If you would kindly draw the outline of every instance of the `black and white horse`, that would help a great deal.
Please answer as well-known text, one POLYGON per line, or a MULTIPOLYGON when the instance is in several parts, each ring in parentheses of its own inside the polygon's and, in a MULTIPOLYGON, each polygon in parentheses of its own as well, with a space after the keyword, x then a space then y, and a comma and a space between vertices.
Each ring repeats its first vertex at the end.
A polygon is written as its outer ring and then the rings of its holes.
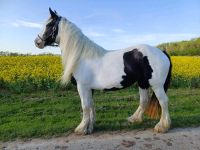
POLYGON ((50 17, 47 21, 43 30, 35 40, 35 45, 41 49, 47 46, 51 46, 57 43, 61 50, 62 56, 63 71, 62 82, 65 84, 69 82, 72 78, 76 80, 78 92, 80 96, 83 113, 82 121, 75 130, 76 133, 83 134, 87 134, 92 133, 95 120, 95 111, 92 96, 92 89, 105 90, 113 90, 125 88, 137 82, 139 87, 140 100, 140 104, 134 114, 128 118, 128 122, 141 122, 143 118, 143 114, 147 109, 151 108, 148 112, 155 115, 158 110, 155 108, 161 106, 161 115, 160 120, 157 124, 154 129, 157 132, 166 132, 170 127, 171 122, 168 110, 168 98, 166 94, 171 75, 171 62, 169 56, 164 52, 157 48, 146 45, 139 45, 120 50, 112 51, 108 51, 96 44, 83 34, 77 26, 65 18, 58 15, 56 11, 49 9, 50 13, 50 17), (149 98, 148 91, 149 87, 153 89, 153 94, 151 98, 149 98))

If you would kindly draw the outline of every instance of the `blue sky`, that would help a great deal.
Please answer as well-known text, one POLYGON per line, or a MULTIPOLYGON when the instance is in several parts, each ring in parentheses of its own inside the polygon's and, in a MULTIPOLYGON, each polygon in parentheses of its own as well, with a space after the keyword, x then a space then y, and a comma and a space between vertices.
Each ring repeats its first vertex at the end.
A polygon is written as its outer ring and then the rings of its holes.
POLYGON ((35 54, 47 52, 60 54, 60 50, 57 48, 48 47, 43 50, 37 49, 34 45, 34 39, 41 30, 42 23, 49 17, 48 7, 56 10, 60 15, 65 17, 76 24, 87 36, 100 45, 107 49, 116 49, 128 47, 135 44, 143 43, 152 45, 156 45, 163 42, 186 40, 200 36, 200 0, 123 0, 80 0, 0 0, 0 51, 8 51, 24 53, 30 53, 35 54))

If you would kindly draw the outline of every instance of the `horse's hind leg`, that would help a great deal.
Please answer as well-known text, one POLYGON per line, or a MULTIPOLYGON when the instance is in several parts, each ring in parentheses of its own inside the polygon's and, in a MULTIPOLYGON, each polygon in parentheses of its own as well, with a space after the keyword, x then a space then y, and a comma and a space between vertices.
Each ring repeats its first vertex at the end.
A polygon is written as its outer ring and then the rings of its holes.
POLYGON ((128 121, 133 123, 136 122, 142 122, 143 118, 143 115, 148 104, 149 99, 148 90, 149 89, 145 89, 139 88, 140 100, 140 104, 139 106, 133 115, 128 118, 128 121))
POLYGON ((157 88, 152 87, 155 94, 158 100, 162 110, 161 111, 161 116, 160 120, 157 124, 154 129, 157 132, 163 132, 161 133, 167 132, 170 127, 171 122, 168 110, 168 98, 164 90, 163 86, 158 87, 160 88, 157 87, 157 88))

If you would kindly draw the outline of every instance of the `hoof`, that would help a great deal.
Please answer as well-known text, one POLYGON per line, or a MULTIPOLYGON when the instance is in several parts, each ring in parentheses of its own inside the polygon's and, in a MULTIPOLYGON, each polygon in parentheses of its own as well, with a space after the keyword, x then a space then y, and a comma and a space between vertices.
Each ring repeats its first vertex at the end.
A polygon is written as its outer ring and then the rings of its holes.
POLYGON ((165 127, 164 127, 159 124, 157 124, 154 128, 154 132, 161 133, 165 133, 170 129, 165 127))
POLYGON ((132 116, 127 118, 128 122, 133 123, 141 123, 143 120, 141 118, 137 118, 132 116))
POLYGON ((93 131, 93 127, 91 124, 90 126, 86 127, 88 126, 84 127, 79 126, 75 129, 75 133, 78 135, 82 135, 91 134, 93 131))
POLYGON ((86 135, 87 134, 86 130, 81 128, 77 127, 74 132, 76 133, 74 134, 81 135, 86 135))

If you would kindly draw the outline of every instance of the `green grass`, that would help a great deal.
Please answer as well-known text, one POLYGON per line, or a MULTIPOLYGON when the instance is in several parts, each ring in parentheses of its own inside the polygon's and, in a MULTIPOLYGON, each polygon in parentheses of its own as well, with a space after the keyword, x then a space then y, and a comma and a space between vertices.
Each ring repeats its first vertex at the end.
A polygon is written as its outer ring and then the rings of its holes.
MULTIPOLYGON (((29 93, 38 91, 43 90, 41 91, 48 90, 59 90, 68 89, 70 90, 74 88, 72 84, 70 83, 65 87, 63 87, 60 83, 60 81, 50 80, 52 79, 44 79, 39 81, 41 82, 35 82, 35 80, 33 79, 29 79, 29 78, 23 81, 17 81, 13 83, 6 82, 2 79, 0 77, 0 90, 6 90, 12 92, 16 94, 25 93, 29 93)), ((186 79, 185 77, 177 76, 174 78, 172 78, 170 85, 170 87, 175 88, 200 88, 200 78, 198 77, 190 79, 186 79)))
MULTIPOLYGON (((25 139, 35 137, 48 137, 64 135, 71 133, 81 120, 81 111, 80 100, 78 94, 75 90, 64 91, 58 90, 60 91, 45 91, 29 93, 14 94, 7 91, 0 91, 0 140, 3 141, 12 140, 18 138, 25 139)), ((139 100, 138 90, 131 88, 127 89, 113 92, 107 92, 95 91, 94 96, 95 106, 96 104, 97 119, 95 127, 95 132, 101 131, 124 130, 152 128, 159 120, 152 120, 147 117, 144 118, 144 122, 135 124, 129 124, 125 119, 132 114, 138 106, 139 100)), ((172 128, 177 127, 183 127, 200 126, 200 89, 169 89, 169 95, 170 99, 169 106, 172 122, 172 128)))
POLYGON ((177 88, 200 88, 200 78, 198 77, 194 78, 196 77, 189 79, 184 78, 186 77, 176 76, 176 78, 173 78, 171 84, 170 82, 170 87, 177 88))

